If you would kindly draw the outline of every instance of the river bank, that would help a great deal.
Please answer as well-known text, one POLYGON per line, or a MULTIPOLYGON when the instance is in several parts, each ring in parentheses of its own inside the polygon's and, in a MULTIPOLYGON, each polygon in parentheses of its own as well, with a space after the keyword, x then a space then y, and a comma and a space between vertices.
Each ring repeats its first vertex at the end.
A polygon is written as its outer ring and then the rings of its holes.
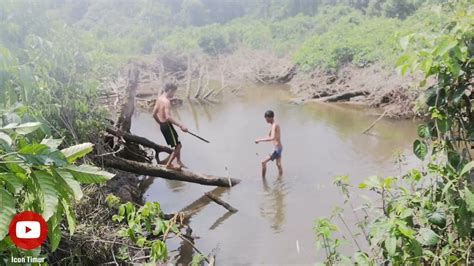
MULTIPOLYGON (((406 119, 416 116, 415 103, 421 92, 416 89, 417 83, 416 79, 411 76, 402 76, 390 67, 375 64, 364 66, 357 66, 353 64, 347 64, 336 70, 319 68, 309 71, 305 71, 295 64, 287 57, 279 57, 272 53, 245 49, 241 49, 232 54, 213 57, 202 54, 194 54, 186 56, 172 53, 156 57, 146 62, 139 62, 141 76, 137 90, 138 105, 150 109, 156 96, 165 82, 174 82, 181 88, 177 96, 181 99, 201 100, 211 102, 218 102, 224 97, 236 94, 245 86, 277 84, 288 84, 290 89, 294 96, 291 102, 297 104, 303 104, 311 102, 339 102, 370 107, 379 109, 387 117, 398 119, 406 119)), ((123 94, 126 86, 126 78, 118 76, 104 85, 104 90, 115 95, 123 94)))

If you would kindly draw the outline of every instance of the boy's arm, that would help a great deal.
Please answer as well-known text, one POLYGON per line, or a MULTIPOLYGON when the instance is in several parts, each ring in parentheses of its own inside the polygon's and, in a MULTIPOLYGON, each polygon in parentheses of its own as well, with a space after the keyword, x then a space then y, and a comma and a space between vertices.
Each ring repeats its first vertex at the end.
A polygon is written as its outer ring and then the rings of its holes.
POLYGON ((153 110, 152 115, 156 122, 160 123, 158 116, 158 112, 159 108, 158 99, 157 99, 154 106, 153 110))
POLYGON ((171 106, 172 105, 168 102, 165 107, 165 114, 166 120, 177 126, 181 128, 182 131, 187 132, 187 128, 176 120, 171 116, 171 110, 170 112, 171 106))
POLYGON ((265 138, 258 139, 255 141, 256 143, 263 142, 267 142, 274 141, 275 139, 275 135, 276 125, 272 125, 271 132, 270 131, 270 136, 265 138))

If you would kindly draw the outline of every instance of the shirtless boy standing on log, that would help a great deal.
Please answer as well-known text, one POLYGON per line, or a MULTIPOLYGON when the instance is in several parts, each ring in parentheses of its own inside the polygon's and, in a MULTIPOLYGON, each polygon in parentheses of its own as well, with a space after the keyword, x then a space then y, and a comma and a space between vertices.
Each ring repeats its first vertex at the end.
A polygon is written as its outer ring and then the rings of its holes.
POLYGON ((176 131, 173 126, 173 124, 179 127, 183 132, 187 132, 188 129, 171 116, 171 104, 170 99, 172 99, 177 89, 176 85, 169 83, 167 83, 164 88, 163 92, 156 101, 153 112, 153 116, 155 120, 160 126, 161 131, 168 145, 175 149, 171 154, 167 163, 166 164, 166 168, 175 169, 180 169, 185 167, 181 160, 181 152, 182 146, 178 138, 178 135, 176 131), (172 163, 175 158, 177 161, 178 167, 174 167, 172 163))
POLYGON ((271 129, 269 135, 269 137, 258 139, 254 142, 257 144, 260 142, 268 142, 272 141, 274 144, 274 151, 270 154, 261 162, 262 166, 262 178, 265 178, 266 172, 266 164, 270 161, 276 160, 276 164, 278 168, 279 172, 279 176, 282 176, 283 172, 281 160, 282 152, 283 147, 282 146, 280 136, 281 138, 281 134, 280 127, 274 118, 274 112, 270 110, 266 111, 264 116, 267 123, 271 124, 271 129))

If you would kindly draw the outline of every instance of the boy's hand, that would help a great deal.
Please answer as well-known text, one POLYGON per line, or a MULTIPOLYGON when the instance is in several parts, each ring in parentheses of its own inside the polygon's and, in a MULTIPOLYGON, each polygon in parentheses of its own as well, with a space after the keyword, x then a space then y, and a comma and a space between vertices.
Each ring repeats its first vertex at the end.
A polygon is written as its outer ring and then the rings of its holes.
POLYGON ((182 126, 180 127, 183 132, 188 132, 188 129, 184 126, 182 126))
POLYGON ((255 144, 257 144, 261 141, 258 139, 256 141, 255 139, 255 144))

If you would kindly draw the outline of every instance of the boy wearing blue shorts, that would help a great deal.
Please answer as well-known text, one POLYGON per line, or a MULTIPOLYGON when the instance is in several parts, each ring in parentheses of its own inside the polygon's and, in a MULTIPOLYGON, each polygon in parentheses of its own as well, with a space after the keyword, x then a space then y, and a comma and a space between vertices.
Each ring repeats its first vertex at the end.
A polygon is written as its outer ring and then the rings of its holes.
POLYGON ((274 146, 274 151, 270 154, 261 162, 262 166, 262 178, 265 178, 266 172, 266 165, 270 160, 273 161, 275 160, 279 172, 279 176, 282 176, 283 172, 281 160, 282 153, 281 132, 280 127, 274 118, 274 112, 270 110, 266 111, 264 116, 267 123, 271 124, 271 129, 268 137, 255 140, 256 145, 261 142, 273 142, 274 146))

